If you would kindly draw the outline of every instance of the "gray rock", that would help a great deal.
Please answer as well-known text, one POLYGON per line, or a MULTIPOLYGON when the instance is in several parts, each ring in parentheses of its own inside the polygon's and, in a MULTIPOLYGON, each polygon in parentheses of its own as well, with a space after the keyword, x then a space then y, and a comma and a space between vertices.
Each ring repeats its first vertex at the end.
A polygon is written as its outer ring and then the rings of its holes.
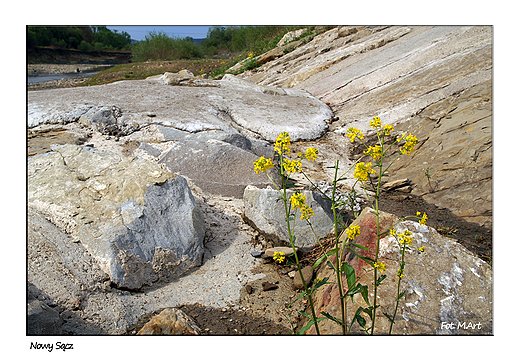
POLYGON ((38 211, 64 232, 79 240, 100 264, 102 268, 118 286, 135 289, 155 281, 160 277, 178 276, 192 267, 200 265, 203 253, 204 219, 196 204, 185 179, 181 177, 175 177, 168 171, 146 160, 133 157, 118 156, 112 153, 70 145, 54 147, 52 152, 31 158, 28 162, 28 205, 38 211), (175 273, 163 272, 175 268, 175 273))
POLYGON ((27 303, 27 335, 59 335, 63 334, 62 326, 64 322, 59 313, 58 312, 39 300, 34 299, 27 303))
MULTIPOLYGON (((282 244, 290 244, 286 223, 286 216, 283 202, 277 200, 281 197, 277 190, 267 189, 259 189, 253 186, 247 186, 244 192, 244 219, 269 239, 282 244)), ((312 207, 315 215, 310 219, 317 237, 322 237, 328 234, 333 228, 333 217, 330 202, 320 197, 317 193, 309 191, 303 191, 306 196, 306 204, 312 207)), ((307 223, 297 214, 293 234, 296 238, 295 245, 305 251, 313 247, 317 242, 316 238, 307 223)), ((288 199, 295 191, 288 191, 288 199)))
POLYGON ((251 151, 251 142, 246 138, 238 134, 225 135, 220 132, 221 140, 212 137, 193 135, 186 140, 177 142, 171 149, 161 156, 159 163, 165 164, 170 171, 184 175, 189 178, 202 189, 209 193, 242 198, 246 186, 252 184, 262 188, 270 184, 269 179, 263 174, 257 174, 254 170, 254 161, 260 157, 251 151))
POLYGON ((322 136, 328 125, 324 120, 332 116, 331 109, 305 91, 297 90, 285 90, 287 96, 275 96, 263 93, 256 85, 247 85, 223 80, 218 82, 219 87, 175 86, 168 86, 157 80, 124 81, 98 86, 56 89, 28 92, 28 126, 32 127, 46 123, 50 124, 74 122, 78 120, 94 107, 109 107, 116 106, 123 112, 117 123, 141 127, 154 123, 190 132, 197 132, 214 129, 234 133, 238 129, 250 132, 260 138, 273 142, 282 131, 289 131, 293 140, 311 140, 322 136), (151 111, 155 116, 149 117, 151 111))

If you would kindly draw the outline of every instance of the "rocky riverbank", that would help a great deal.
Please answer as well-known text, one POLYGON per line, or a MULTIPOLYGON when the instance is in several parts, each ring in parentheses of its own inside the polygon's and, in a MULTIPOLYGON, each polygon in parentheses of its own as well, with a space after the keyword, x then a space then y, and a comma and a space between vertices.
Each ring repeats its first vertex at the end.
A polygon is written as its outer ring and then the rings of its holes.
MULTIPOLYGON (((253 71, 216 80, 197 78, 188 71, 137 81, 125 81, 99 86, 32 91, 28 93, 28 287, 30 334, 135 334, 155 315, 148 331, 161 323, 166 331, 185 320, 180 332, 204 334, 289 334, 306 306, 291 278, 293 267, 274 263, 266 254, 269 248, 287 244, 262 204, 269 199, 266 176, 254 173, 253 160, 274 155, 273 142, 281 131, 289 131, 296 152, 312 146, 319 150, 319 160, 303 164, 312 178, 325 186, 333 179, 330 168, 338 158, 343 172, 364 154, 344 134, 351 125, 367 132, 370 118, 379 115, 385 124, 393 124, 397 132, 412 131, 420 140, 414 155, 396 162, 388 179, 398 185, 387 191, 380 208, 397 216, 423 211, 429 215, 429 227, 421 228, 411 221, 407 226, 430 250, 411 267, 403 287, 406 291, 395 333, 446 333, 441 322, 460 321, 469 313, 486 326, 476 333, 492 333, 492 269, 486 262, 492 258, 491 127, 491 27, 405 27, 338 27, 278 54, 253 71), (444 264, 442 269, 423 262, 444 264), (420 272, 430 266, 427 278, 420 272), (188 215, 177 221, 175 214, 188 215)), ((302 242, 300 251, 306 267, 320 255, 318 247, 302 242)), ((328 310, 334 309, 334 289, 315 302, 328 310)), ((328 228, 327 206, 316 197, 314 207, 323 207, 322 222, 328 228)), ((351 173, 340 184, 341 192, 352 189, 351 173)), ((307 188, 306 181, 296 175, 297 187, 307 188)), ((370 219, 358 219, 366 230, 371 229, 370 219)), ((359 198, 360 210, 369 205, 363 197, 359 198)), ((364 237, 368 245, 373 237, 368 230, 364 237)), ((389 245, 387 256, 391 265, 393 251, 389 245)), ((375 137, 369 133, 365 140, 372 145, 375 137)), ((395 270, 389 266, 388 274, 395 278, 395 270)), ((322 268, 309 277, 326 273, 322 268)))

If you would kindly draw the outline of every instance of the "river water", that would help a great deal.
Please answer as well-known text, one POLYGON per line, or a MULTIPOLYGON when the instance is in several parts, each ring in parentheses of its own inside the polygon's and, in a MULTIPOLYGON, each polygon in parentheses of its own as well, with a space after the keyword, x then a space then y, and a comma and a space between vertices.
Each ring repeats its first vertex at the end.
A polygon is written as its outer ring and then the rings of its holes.
POLYGON ((69 78, 78 78, 89 77, 93 75, 98 73, 99 71, 93 72, 85 72, 75 73, 53 74, 42 74, 27 76, 27 84, 37 83, 69 78))

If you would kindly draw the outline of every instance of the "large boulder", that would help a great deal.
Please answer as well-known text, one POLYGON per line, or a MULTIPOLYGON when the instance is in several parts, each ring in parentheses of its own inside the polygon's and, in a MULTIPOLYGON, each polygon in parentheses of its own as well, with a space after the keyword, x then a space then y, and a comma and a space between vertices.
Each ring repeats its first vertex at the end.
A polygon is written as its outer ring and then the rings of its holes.
POLYGON ((81 242, 98 262, 114 283, 127 289, 138 289, 159 279, 182 274, 191 268, 201 264, 203 252, 204 219, 184 178, 175 176, 167 170, 144 159, 121 156, 111 153, 74 145, 54 146, 53 151, 28 159, 28 206, 39 212, 63 231, 81 242))
MULTIPOLYGON (((409 230, 413 236, 412 250, 406 252, 404 275, 401 282, 401 291, 406 292, 400 301, 392 334, 491 334, 493 329, 493 278, 491 266, 480 259, 455 241, 439 234, 433 228, 411 221, 403 221, 396 226, 397 234, 409 230), (415 248, 425 247, 423 254, 415 248)), ((380 254, 379 261, 386 264, 386 277, 378 288, 378 303, 380 307, 376 323, 375 334, 388 334, 390 323, 382 312, 393 315, 397 295, 398 271, 401 260, 400 245, 395 238, 388 234, 380 241, 380 254)), ((339 291, 336 284, 329 284, 318 289, 314 295, 314 302, 317 314, 324 311, 340 319, 339 291)), ((360 235, 353 241, 371 250, 375 250, 377 225, 373 209, 366 208, 353 224, 360 226, 360 235)), ((354 268, 361 284, 368 285, 369 298, 372 303, 374 275, 372 267, 352 254, 345 252, 342 256, 342 261, 347 260, 354 268)), ((348 323, 350 327, 354 312, 360 307, 367 307, 362 295, 358 294, 354 296, 354 304, 348 301, 348 323)), ((380 211, 380 232, 390 229, 399 219, 395 216, 380 211)), ((341 333, 339 326, 331 320, 324 320, 319 325, 321 334, 334 334, 341 333)), ((335 280, 337 276, 324 262, 315 276, 322 279, 326 277, 335 280)), ((374 257, 372 252, 359 250, 363 256, 374 257)), ((357 334, 361 330, 355 326, 352 330, 357 334)), ((339 242, 344 242, 346 235, 342 234, 339 242)), ((315 333, 314 326, 307 333, 315 333)), ((342 284, 347 285, 344 275, 342 284)), ((365 314, 368 327, 370 322, 365 314)))
POLYGON ((99 86, 57 89, 29 92, 28 97, 28 127, 34 127, 43 124, 65 124, 96 115, 96 119, 110 123, 117 119, 117 126, 126 134, 153 123, 191 132, 198 132, 206 130, 219 130, 236 133, 237 129, 253 133, 258 137, 273 142, 282 131, 289 131, 293 140, 309 140, 318 138, 323 135, 327 128, 325 120, 331 117, 332 113, 329 107, 306 92, 299 89, 263 91, 256 86, 225 80, 218 81, 218 86, 169 86, 157 79, 135 81, 123 81, 99 86), (105 110, 120 109, 115 118, 105 110), (287 95, 278 97, 279 93, 287 95))
MULTIPOLYGON (((285 209, 279 191, 272 189, 262 189, 252 186, 247 186, 244 191, 244 219, 261 233, 276 243, 283 244, 290 244, 287 228, 285 209)), ((315 235, 305 220, 301 220, 299 212, 296 216, 294 225, 293 234, 296 238, 295 244, 297 247, 306 251, 312 248, 318 241, 316 237, 321 238, 330 233, 334 226, 332 210, 330 202, 320 196, 318 193, 310 191, 302 191, 306 197, 306 204, 312 208, 314 213, 310 220, 312 224, 315 235)), ((287 195, 288 200, 296 191, 289 191, 288 190, 287 195)))

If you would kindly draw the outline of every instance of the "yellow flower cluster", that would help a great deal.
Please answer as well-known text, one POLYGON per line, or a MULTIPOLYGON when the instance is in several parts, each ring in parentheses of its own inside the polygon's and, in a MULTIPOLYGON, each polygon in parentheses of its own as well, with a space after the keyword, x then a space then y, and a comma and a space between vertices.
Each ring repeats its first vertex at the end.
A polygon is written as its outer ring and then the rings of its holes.
POLYGON ((308 220, 311 216, 314 216, 314 213, 311 207, 306 205, 305 203, 306 199, 306 196, 302 193, 296 193, 291 196, 290 201, 295 210, 300 209, 301 213, 301 217, 300 218, 301 220, 306 219, 308 220))
POLYGON ((346 235, 348 239, 353 240, 358 236, 360 235, 360 226, 358 225, 350 225, 346 230, 346 235))
POLYGON ((381 158, 382 154, 382 150, 381 146, 377 145, 375 146, 369 146, 367 150, 365 152, 364 150, 364 154, 370 155, 375 161, 377 161, 381 158))
POLYGON ((353 143, 356 138, 361 140, 365 138, 364 137, 361 131, 353 127, 349 127, 347 130, 346 135, 350 140, 353 143))
POLYGON ((264 172, 268 170, 274 166, 271 159, 270 158, 266 159, 266 158, 262 156, 262 157, 254 162, 254 168, 257 174, 260 174, 260 172, 264 172))
POLYGON ((365 164, 364 162, 359 162, 356 166, 354 172, 354 178, 355 178, 360 181, 363 182, 367 181, 368 179, 369 174, 373 174, 376 172, 371 168, 372 164, 370 162, 365 164))
POLYGON ((278 152, 281 156, 283 152, 289 153, 290 151, 291 140, 289 135, 288 132, 284 131, 277 137, 274 147, 276 152, 278 152))
POLYGON ((290 200, 292 204, 295 209, 301 208, 305 205, 306 197, 303 193, 295 193, 291 196, 290 200))
POLYGON ((426 213, 425 212, 422 216, 421 220, 419 222, 421 225, 425 225, 428 219, 428 217, 426 213))
POLYGON ((285 253, 283 251, 279 252, 274 251, 273 259, 275 262, 282 263, 285 259, 285 253))
POLYGON ((371 126, 374 130, 375 129, 379 127, 381 127, 381 121, 379 117, 373 117, 373 120, 370 121, 370 128, 371 126))
POLYGON ((385 273, 386 269, 386 267, 385 263, 381 262, 375 262, 373 266, 374 266, 374 268, 379 270, 381 273, 385 273))
POLYGON ((414 135, 410 134, 409 135, 405 137, 405 133, 403 133, 401 137, 398 138, 398 141, 405 140, 405 144, 401 147, 401 154, 411 154, 415 149, 415 147, 418 142, 418 140, 414 135))
POLYGON ((311 147, 305 150, 305 157, 309 160, 314 162, 317 159, 318 151, 316 148, 311 147))
POLYGON ((301 216, 300 218, 301 220, 306 219, 308 220, 311 216, 314 216, 314 213, 311 207, 306 205, 304 205, 301 209, 301 216))
POLYGON ((283 161, 282 168, 289 173, 301 172, 301 162, 298 160, 289 160, 284 158, 283 161))
POLYGON ((384 125, 383 128, 383 134, 386 135, 390 135, 390 132, 393 131, 394 131, 394 127, 391 125, 384 125))

